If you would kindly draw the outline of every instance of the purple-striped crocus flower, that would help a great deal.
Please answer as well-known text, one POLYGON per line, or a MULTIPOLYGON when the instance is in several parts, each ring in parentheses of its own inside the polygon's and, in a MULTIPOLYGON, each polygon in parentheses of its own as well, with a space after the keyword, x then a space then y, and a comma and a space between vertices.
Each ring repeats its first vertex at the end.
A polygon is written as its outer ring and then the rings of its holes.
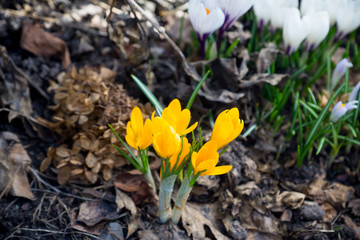
POLYGON ((217 0, 190 0, 189 3, 188 11, 191 22, 194 28, 198 38, 200 42, 201 50, 201 54, 204 59, 205 56, 205 42, 209 35, 210 35, 215 31, 220 28, 223 24, 225 19, 225 15, 221 9, 217 0))
POLYGON ((348 104, 343 104, 342 101, 340 101, 336 103, 333 108, 330 117, 330 121, 335 122, 336 122, 350 110, 358 108, 357 107, 358 101, 353 101, 346 103, 348 104))

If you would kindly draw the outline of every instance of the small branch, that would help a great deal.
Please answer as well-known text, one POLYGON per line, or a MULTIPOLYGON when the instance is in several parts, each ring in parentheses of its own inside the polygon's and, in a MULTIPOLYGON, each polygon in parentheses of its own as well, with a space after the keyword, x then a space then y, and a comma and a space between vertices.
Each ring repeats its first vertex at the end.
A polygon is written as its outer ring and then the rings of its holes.
POLYGON ((202 79, 200 77, 195 70, 188 63, 184 55, 177 45, 176 44, 167 34, 164 28, 157 23, 155 19, 154 19, 145 12, 135 1, 136 0, 128 0, 126 1, 130 4, 146 18, 161 35, 163 35, 168 42, 175 51, 180 58, 182 62, 182 66, 187 75, 191 77, 196 81, 198 82, 202 79))

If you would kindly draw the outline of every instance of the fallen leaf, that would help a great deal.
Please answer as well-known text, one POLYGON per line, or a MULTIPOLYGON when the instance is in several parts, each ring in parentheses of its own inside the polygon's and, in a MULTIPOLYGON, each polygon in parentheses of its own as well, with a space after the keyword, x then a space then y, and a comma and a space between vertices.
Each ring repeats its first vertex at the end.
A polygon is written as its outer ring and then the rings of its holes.
POLYGON ((342 216, 342 217, 344 220, 344 221, 353 231, 355 233, 356 239, 360 239, 360 228, 350 217, 346 216, 342 216))
POLYGON ((264 73, 273 62, 275 61, 278 54, 280 50, 273 44, 268 44, 268 46, 264 48, 261 49, 257 59, 256 62, 256 68, 258 73, 264 73))
POLYGON ((106 240, 121 240, 125 239, 121 224, 117 222, 109 222, 101 235, 100 238, 106 240))
POLYGON ((79 208, 79 212, 77 216, 76 221, 79 221, 86 224, 88 226, 93 226, 101 221, 106 220, 114 220, 119 217, 115 206, 104 201, 100 200, 101 201, 97 201, 85 202, 81 203, 79 208))
POLYGON ((349 202, 348 207, 349 208, 351 209, 352 214, 354 214, 356 216, 360 216, 360 199, 358 198, 359 199, 354 199, 349 202))
POLYGON ((321 208, 325 211, 325 217, 324 215, 323 221, 326 223, 332 223, 336 216, 337 216, 337 212, 332 205, 326 202, 321 205, 320 204, 321 208))
POLYGON ((20 44, 22 48, 38 56, 49 58, 54 57, 52 58, 57 58, 61 60, 63 66, 66 68, 71 64, 70 56, 68 48, 66 44, 63 40, 59 38, 54 36, 50 33, 43 31, 39 23, 31 23, 27 21, 23 23, 22 31, 21 40, 20 44))
MULTIPOLYGON (((188 202, 185 207, 182 214, 182 223, 187 232, 188 236, 192 235, 193 239, 205 239, 206 233, 205 226, 207 226, 210 230, 216 239, 230 239, 222 234, 217 227, 217 224, 214 223, 215 219, 211 218, 208 216, 204 216, 201 206, 188 202)), ((209 204, 207 204, 203 207, 209 208, 212 206, 209 204)))
POLYGON ((77 230, 92 234, 96 235, 100 235, 103 230, 105 226, 106 222, 101 222, 93 226, 88 226, 84 224, 81 222, 77 221, 77 212, 74 208, 72 211, 71 223, 71 227, 77 230))
POLYGON ((340 205, 345 208, 346 203, 352 199, 354 198, 355 189, 353 187, 344 185, 336 182, 332 184, 326 189, 324 191, 327 201, 328 201, 335 205, 340 205))
POLYGON ((114 184, 115 187, 127 192, 135 192, 139 189, 141 182, 145 180, 144 176, 142 175, 137 175, 126 173, 123 173, 119 174, 115 177, 114 184))
POLYGON ((125 208, 130 211, 132 216, 135 216, 137 212, 137 209, 134 202, 131 197, 124 193, 120 190, 116 188, 116 203, 118 207, 117 210, 119 213, 120 209, 125 208))
POLYGON ((1 196, 7 192, 14 196, 27 198, 31 200, 36 200, 31 190, 28 180, 27 176, 27 172, 31 163, 31 159, 22 145, 18 137, 14 133, 8 132, 0 132, 0 191, 2 191, 1 196))
POLYGON ((290 77, 286 74, 272 74, 264 73, 261 73, 252 75, 249 80, 241 80, 239 86, 241 88, 247 88, 260 84, 267 83, 271 85, 277 85, 282 81, 287 79, 290 77))

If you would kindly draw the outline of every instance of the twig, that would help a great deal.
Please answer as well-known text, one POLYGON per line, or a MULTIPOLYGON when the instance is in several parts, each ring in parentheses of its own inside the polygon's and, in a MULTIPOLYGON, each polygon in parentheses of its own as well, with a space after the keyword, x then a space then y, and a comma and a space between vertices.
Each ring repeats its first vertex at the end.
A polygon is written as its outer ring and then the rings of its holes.
POLYGON ((36 170, 32 168, 30 168, 31 173, 35 176, 36 179, 47 187, 52 190, 57 194, 62 194, 66 196, 72 197, 83 200, 87 201, 91 201, 95 199, 93 199, 87 198, 71 194, 63 192, 58 189, 45 181, 41 178, 36 170))
POLYGON ((196 82, 200 81, 200 77, 197 73, 188 63, 183 53, 182 52, 176 44, 167 34, 164 28, 157 23, 155 19, 154 19, 145 12, 135 1, 136 0, 128 0, 126 1, 130 4, 146 18, 160 34, 162 34, 180 58, 182 62, 182 66, 187 75, 193 78, 193 80, 198 81, 196 82))
MULTIPOLYGON (((100 238, 95 235, 84 232, 68 232, 58 231, 46 229, 39 229, 23 228, 18 228, 16 231, 20 230, 23 231, 39 232, 43 232, 57 234, 81 234, 101 240, 101 238, 100 238)), ((7 237, 6 239, 8 239, 7 237)))

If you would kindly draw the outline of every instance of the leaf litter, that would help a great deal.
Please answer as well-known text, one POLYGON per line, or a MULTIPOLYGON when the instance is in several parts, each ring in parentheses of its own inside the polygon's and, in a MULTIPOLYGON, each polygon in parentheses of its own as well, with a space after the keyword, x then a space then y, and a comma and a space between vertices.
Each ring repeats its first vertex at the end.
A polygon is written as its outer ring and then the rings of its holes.
MULTIPOLYGON (((31 198, 40 210, 49 199, 49 208, 63 206, 72 209, 70 216, 59 219, 65 230, 70 223, 73 230, 104 239, 157 239, 161 237, 179 239, 308 239, 314 236, 336 239, 337 233, 354 238, 359 237, 358 218, 359 214, 358 189, 347 182, 336 182, 315 164, 296 169, 293 165, 294 155, 281 152, 281 144, 288 144, 280 137, 269 133, 270 126, 262 126, 256 133, 233 143, 220 160, 234 166, 229 175, 218 177, 202 177, 195 187, 188 206, 179 226, 168 224, 160 225, 156 220, 156 209, 148 184, 134 171, 129 171, 128 163, 111 147, 118 142, 108 129, 106 124, 111 123, 122 137, 132 108, 137 105, 149 117, 153 110, 151 106, 129 95, 125 89, 130 89, 125 79, 123 85, 116 80, 116 76, 135 70, 147 79, 147 84, 164 96, 163 102, 173 93, 165 87, 161 88, 163 81, 173 80, 172 86, 181 86, 189 92, 197 82, 190 84, 188 80, 198 80, 192 65, 178 55, 177 49, 169 47, 170 42, 164 39, 158 23, 165 24, 165 29, 171 29, 172 23, 161 22, 154 12, 157 7, 171 20, 171 11, 181 3, 169 1, 138 1, 140 8, 135 6, 132 13, 126 4, 116 5, 113 9, 113 18, 106 22, 104 13, 112 6, 95 1, 78 8, 72 7, 65 1, 56 7, 63 8, 65 14, 59 13, 51 3, 41 3, 39 8, 29 6, 28 11, 33 11, 32 18, 38 18, 43 13, 39 9, 43 8, 60 18, 70 20, 65 28, 76 25, 86 33, 78 34, 73 45, 69 47, 70 58, 74 64, 78 58, 95 52, 100 46, 85 35, 90 33, 96 39, 106 36, 106 28, 110 34, 109 38, 116 47, 112 62, 120 61, 121 66, 114 64, 109 68, 104 66, 92 67, 71 67, 54 78, 48 78, 47 92, 36 85, 30 75, 17 79, 20 68, 12 65, 1 65, 2 72, 13 75, 18 85, 6 91, 12 94, 1 95, 1 108, 12 114, 10 120, 20 117, 31 123, 39 137, 44 131, 38 127, 47 128, 57 135, 57 143, 47 149, 42 159, 35 159, 41 172, 38 177, 61 189, 57 198, 42 195, 37 190, 49 187, 30 180, 28 191, 35 190, 31 198), (50 96, 52 101, 48 106, 52 112, 51 118, 36 116, 31 110, 33 105, 30 93, 34 89, 45 99, 50 96), (171 60, 171 64, 158 64, 170 60, 165 57, 169 50, 181 60, 171 60), (148 60, 151 53, 157 61, 151 65, 148 60), (282 166, 276 161, 285 160, 287 164, 282 166), (20 89, 26 94, 19 97, 20 89), (151 24, 147 22, 150 14, 151 24)), ((220 107, 245 103, 241 114, 249 125, 254 122, 255 103, 259 101, 257 92, 265 82, 276 86, 288 77, 287 73, 270 75, 264 73, 279 53, 269 45, 258 53, 250 56, 242 46, 235 50, 230 59, 216 59, 211 64, 220 79, 227 75, 225 87, 221 81, 211 81, 200 92, 201 99, 196 101, 198 109, 207 109, 209 105, 216 113, 220 107)), ((14 173, 14 167, 9 168, 9 156, 21 156, 22 176, 25 180, 27 167, 30 163, 20 140, 2 140, 6 155, 1 160, 2 177, 7 177, 14 173)), ((10 232, 9 209, 13 209, 8 196, 2 196, 0 208, 6 222, 0 226, 10 232)), ((229 38, 244 41, 249 38, 250 33, 242 24, 233 26, 237 30, 227 33, 229 38)), ((44 30, 50 22, 60 24, 56 19, 47 16, 48 24, 33 24, 31 30, 46 35, 56 42, 60 39, 44 30)), ((58 48, 60 59, 66 67, 69 62, 64 45, 58 48)), ((0 90, 5 93, 9 78, 1 78, 0 90)), ((28 51, 47 58, 53 55, 40 53, 32 47, 28 51)), ((172 42, 177 40, 176 33, 171 32, 172 42)), ((157 171, 160 164, 153 164, 153 172, 157 171)), ((111 52, 108 48, 102 50, 105 55, 111 52)), ((28 204, 18 205, 27 210, 28 204)), ((38 230, 45 225, 40 225, 33 228, 38 230)), ((350 173, 351 178, 357 178, 356 174, 350 173)), ((183 100, 187 97, 183 90, 183 100)), ((54 226, 46 225, 51 230, 54 226)))

